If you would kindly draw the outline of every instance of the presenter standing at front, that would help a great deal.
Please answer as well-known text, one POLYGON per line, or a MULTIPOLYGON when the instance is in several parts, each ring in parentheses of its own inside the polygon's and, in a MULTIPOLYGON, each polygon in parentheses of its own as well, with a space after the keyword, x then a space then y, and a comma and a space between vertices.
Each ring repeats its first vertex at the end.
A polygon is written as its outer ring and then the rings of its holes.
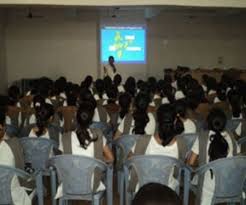
POLYGON ((116 76, 116 68, 114 63, 115 61, 114 62, 114 58, 113 56, 109 56, 108 63, 108 65, 104 65, 104 77, 109 76, 113 81, 115 74, 116 76))

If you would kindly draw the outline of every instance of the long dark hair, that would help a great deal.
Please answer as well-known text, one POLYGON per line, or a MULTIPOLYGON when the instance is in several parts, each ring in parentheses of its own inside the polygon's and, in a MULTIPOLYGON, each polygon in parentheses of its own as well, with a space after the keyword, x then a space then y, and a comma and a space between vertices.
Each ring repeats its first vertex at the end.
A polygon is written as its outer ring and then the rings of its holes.
POLYGON ((130 106, 131 102, 131 97, 128 93, 124 93, 120 95, 119 100, 119 104, 121 108, 120 113, 120 117, 122 120, 129 111, 130 106))
POLYGON ((229 147, 227 142, 221 134, 221 133, 225 128, 227 119, 225 113, 221 110, 216 108, 216 109, 211 110, 211 111, 209 114, 207 119, 208 125, 209 130, 211 130, 215 132, 215 134, 211 135, 210 138, 211 143, 210 144, 208 152, 209 157, 209 161, 213 161, 217 159, 226 157, 228 154, 228 149, 229 147))
POLYGON ((135 122, 135 126, 133 130, 133 133, 136 134, 145 134, 145 128, 148 122, 149 122, 149 118, 147 113, 147 109, 149 105, 150 101, 150 97, 149 96, 145 94, 139 93, 135 99, 135 110, 133 114, 133 117, 135 122))
POLYGON ((49 123, 49 119, 53 116, 54 116, 54 107, 50 104, 44 103, 46 104, 42 104, 37 110, 36 108, 36 124, 38 128, 38 132, 37 130, 36 135, 39 137, 43 135, 44 134, 44 130, 48 127, 49 123))
POLYGON ((105 88, 104 81, 101 79, 97 79, 95 83, 95 85, 96 91, 100 99, 102 99, 103 94, 105 90, 105 88))
POLYGON ((91 125, 94 113, 94 105, 93 105, 89 102, 82 102, 77 112, 77 117, 78 127, 76 132, 77 136, 78 139, 82 148, 87 149, 91 142, 93 142, 97 140, 97 138, 91 138, 91 137, 88 131, 90 125, 91 125))
POLYGON ((241 96, 239 92, 237 91, 239 90, 230 90, 228 94, 228 99, 230 104, 232 108, 232 111, 233 117, 237 117, 236 118, 240 117, 241 111, 241 96))
POLYGON ((176 111, 174 106, 170 104, 166 104, 160 106, 157 112, 158 130, 160 139, 162 140, 162 144, 163 146, 167 146, 173 139, 176 136, 180 134, 184 131, 184 127, 183 123, 177 115, 176 111))

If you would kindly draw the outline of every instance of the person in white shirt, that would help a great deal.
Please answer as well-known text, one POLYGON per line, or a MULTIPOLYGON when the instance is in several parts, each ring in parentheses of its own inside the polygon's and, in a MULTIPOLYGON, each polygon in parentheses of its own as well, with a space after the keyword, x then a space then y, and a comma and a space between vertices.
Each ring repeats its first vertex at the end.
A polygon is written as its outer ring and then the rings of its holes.
MULTIPOLYGON (((11 167, 15 168, 24 169, 24 164, 23 155, 19 156, 20 153, 23 154, 20 150, 12 149, 14 148, 19 148, 15 146, 15 147, 12 148, 10 145, 9 139, 5 132, 5 114, 1 112, 0 115, 0 165, 8 166, 11 167), (16 159, 15 156, 22 158, 21 162, 16 159), (21 164, 21 168, 17 166, 21 164), (15 153, 19 152, 19 153, 15 155, 14 151, 15 153)), ((32 198, 26 193, 25 188, 21 186, 17 176, 14 176, 11 182, 11 194, 13 202, 14 205, 31 205, 32 203, 32 198)), ((5 185, 0 185, 3 186, 5 185)))
POLYGON ((104 76, 108 76, 113 80, 116 73, 116 68, 114 63, 115 61, 113 56, 109 56, 108 61, 108 65, 104 65, 104 76))
POLYGON ((89 102, 94 105, 95 109, 94 115, 93 118, 93 122, 100 122, 109 123, 110 121, 110 117, 107 112, 105 108, 103 107, 101 103, 97 103, 97 102, 92 94, 89 89, 84 88, 86 89, 82 89, 80 93, 80 103, 85 102, 89 102))
MULTIPOLYGON (((158 133, 150 135, 140 136, 132 148, 132 153, 135 155, 161 155, 171 157, 178 159, 183 159, 183 153, 180 146, 178 135, 182 133, 184 129, 183 124, 177 114, 173 105, 168 104, 166 105, 161 105, 157 111, 158 133), (141 143, 147 140, 147 143, 141 143), (147 147, 141 147, 145 145, 147 147), (144 153, 140 153, 144 150, 144 153)), ((170 174, 169 183, 169 187, 176 191, 179 184, 178 180, 173 177, 174 169, 170 174)))
MULTIPOLYGON (((106 161, 108 163, 113 163, 114 159, 113 153, 107 144, 106 140, 101 131, 101 130, 89 128, 92 123, 94 112, 94 105, 87 101, 81 103, 76 116, 78 124, 77 129, 74 131, 66 133, 60 138, 59 149, 64 154, 68 154, 84 156, 106 161)), ((60 184, 57 193, 56 198, 60 198, 62 195, 62 184, 60 184)), ((101 181, 98 187, 97 186, 97 191, 106 190, 104 185, 101 181)), ((94 176, 93 174, 92 186, 93 186, 94 176)))
POLYGON ((119 125, 124 118, 128 113, 130 113, 132 99, 130 95, 128 93, 124 93, 120 95, 119 98, 119 102, 120 108, 119 115, 117 123, 119 125))
MULTIPOLYGON (((208 121, 208 131, 201 132, 200 137, 196 139, 196 140, 192 148, 192 153, 190 158, 187 162, 193 167, 196 163, 199 155, 199 166, 221 158, 230 157, 236 155, 238 151, 238 147, 234 137, 229 134, 225 129, 226 125, 226 116, 222 110, 215 108, 209 113, 207 121, 208 121)), ((200 197, 198 197, 201 205, 207 205, 211 204, 215 187, 215 177, 212 177, 211 172, 206 172, 204 176, 204 181, 200 183, 202 183, 202 192, 200 197)), ((196 184, 197 179, 195 177, 192 182, 196 184)))
MULTIPOLYGON (((53 126, 51 126, 52 121, 54 116, 54 109, 52 105, 46 103, 42 105, 36 110, 36 124, 31 126, 29 132, 28 136, 32 138, 40 138, 51 139, 58 143, 59 143, 59 137, 61 134, 59 129, 57 127, 57 129, 53 126)), ((27 131, 28 133, 28 128, 27 131)))
POLYGON ((176 111, 184 125, 184 132, 182 133, 187 134, 193 134, 197 132, 197 129, 195 124, 191 119, 187 118, 186 112, 187 110, 186 105, 184 100, 178 100, 177 102, 176 100, 175 107, 176 111))
POLYGON ((122 79, 121 75, 118 74, 114 76, 113 82, 114 84, 117 88, 119 93, 124 93, 125 91, 124 86, 122 84, 122 79))
POLYGON ((154 117, 152 113, 148 113, 147 110, 149 106, 150 101, 150 97, 146 94, 144 94, 140 92, 135 99, 134 105, 135 109, 131 115, 129 112, 129 114, 125 116, 118 127, 118 129, 115 135, 115 139, 119 137, 123 134, 143 134, 152 135, 155 133, 156 127, 156 122, 154 117))
MULTIPOLYGON (((242 111, 241 106, 241 102, 242 98, 241 95, 238 90, 230 90, 228 94, 228 100, 230 104, 230 107, 232 115, 232 119, 243 119, 242 111)), ((237 129, 231 131, 235 132, 238 137, 241 137, 242 131, 242 123, 240 122, 236 128, 237 129)))

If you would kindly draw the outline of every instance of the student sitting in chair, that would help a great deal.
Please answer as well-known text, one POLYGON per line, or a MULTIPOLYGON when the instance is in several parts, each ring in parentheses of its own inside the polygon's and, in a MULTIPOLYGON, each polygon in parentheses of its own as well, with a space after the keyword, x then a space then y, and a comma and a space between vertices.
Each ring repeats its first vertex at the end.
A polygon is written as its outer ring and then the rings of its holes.
MULTIPOLYGON (((5 130, 5 114, 2 112, 0 112, 0 165, 2 165, 20 169, 24 170, 24 163, 23 152, 22 147, 21 147, 17 138, 10 138, 6 135, 5 130)), ((21 186, 19 181, 17 177, 16 176, 12 179, 11 184, 11 194, 13 202, 14 205, 31 205, 32 203, 32 195, 28 196, 28 195, 25 190, 25 188, 21 186)), ((5 185, 0 185, 3 186, 5 185)))
MULTIPOLYGON (((208 130, 201 132, 199 138, 197 138, 192 148, 192 153, 188 163, 192 166, 195 166, 199 155, 199 167, 205 164, 218 159, 227 157, 231 157, 237 154, 237 144, 231 132, 225 130, 226 122, 227 121, 226 116, 223 111, 217 109, 213 109, 209 114, 207 120, 208 126, 208 130)), ((207 205, 211 204, 214 190, 215 188, 215 178, 208 171, 205 175, 204 179, 201 183, 202 185, 201 196, 197 198, 199 199, 202 205, 207 205)))

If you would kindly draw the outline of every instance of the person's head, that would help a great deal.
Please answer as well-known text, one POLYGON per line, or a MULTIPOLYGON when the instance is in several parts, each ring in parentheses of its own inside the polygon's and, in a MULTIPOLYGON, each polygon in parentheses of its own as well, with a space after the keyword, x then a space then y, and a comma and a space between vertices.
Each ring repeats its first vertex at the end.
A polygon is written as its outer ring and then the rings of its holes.
POLYGON ((124 88, 126 89, 124 90, 133 96, 133 97, 135 96, 136 88, 136 83, 135 78, 131 77, 127 77, 129 78, 126 80, 124 88))
POLYGON ((227 142, 222 135, 223 130, 224 131, 226 124, 226 116, 224 112, 222 110, 215 108, 216 109, 212 109, 208 116, 208 120, 207 118, 208 124, 208 128, 214 132, 215 133, 210 136, 210 141, 211 141, 208 152, 209 156, 209 161, 213 161, 217 159, 226 157, 228 154, 228 149, 229 147, 227 142))
POLYGON ((109 56, 108 61, 110 65, 114 64, 115 61, 113 56, 109 56))
POLYGON ((231 106, 232 110, 233 117, 239 118, 241 113, 241 97, 240 93, 236 90, 230 90, 228 94, 228 99, 231 106))
POLYGON ((93 139, 90 135, 88 131, 89 127, 91 124, 93 119, 94 111, 94 105, 87 101, 81 103, 79 109, 78 108, 76 119, 77 117, 77 123, 78 125, 76 133, 81 147, 85 149, 89 146, 90 143, 97 140, 97 138, 95 139, 93 139))
POLYGON ((16 86, 13 86, 9 87, 8 91, 9 105, 14 105, 18 102, 20 95, 20 91, 18 87, 16 86))
POLYGON ((88 90, 91 86, 93 82, 93 77, 89 75, 85 77, 87 78, 83 79, 85 80, 81 82, 81 88, 88 88, 88 90))
POLYGON ((0 142, 1 142, 5 134, 5 113, 4 108, 0 108, 0 142))
POLYGON ((46 103, 42 105, 41 105, 39 109, 36 110, 36 124, 38 128, 38 132, 37 130, 36 134, 38 137, 44 134, 45 129, 46 129, 51 122, 53 118, 54 114, 54 107, 50 104, 46 103))
POLYGON ((180 134, 184 131, 184 127, 183 123, 177 115, 176 111, 173 105, 169 104, 164 104, 166 105, 161 105, 157 111, 157 116, 158 128, 159 138, 161 139, 162 143, 163 146, 167 146, 174 138, 175 137, 180 134))
POLYGON ((106 76, 103 81, 104 81, 104 86, 105 90, 111 87, 113 83, 111 78, 108 76, 106 76))
POLYGON ((45 99, 40 95, 36 95, 35 97, 34 95, 33 102, 33 106, 35 110, 39 108, 43 105, 45 104, 45 99))
POLYGON ((80 93, 80 97, 79 102, 80 104, 84 102, 87 102, 93 105, 95 110, 95 107, 96 109, 97 103, 94 97, 90 91, 91 90, 89 90, 85 88, 83 89, 82 89, 80 93))
POLYGON ((225 101, 227 97, 226 93, 227 89, 227 88, 226 84, 220 83, 219 83, 217 87, 217 97, 220 99, 218 100, 225 101))
POLYGON ((140 189, 136 195, 132 203, 132 205, 181 205, 182 203, 176 192, 171 189, 168 187, 160 184, 154 183, 149 183, 151 184, 147 184, 140 188, 140 189))
POLYGON ((71 93, 67 95, 67 105, 70 106, 76 106, 77 101, 77 97, 75 93, 71 93))
POLYGON ((172 103, 173 103, 175 99, 174 94, 175 89, 170 85, 172 84, 165 84, 165 85, 162 90, 163 96, 168 98, 169 102, 172 103))
POLYGON ((119 104, 121 108, 120 113, 120 117, 122 120, 125 116, 129 111, 129 110, 131 103, 131 97, 128 93, 124 93, 120 95, 119 98, 119 104))
POLYGON ((179 100, 175 102, 175 106, 176 112, 178 115, 179 116, 183 119, 186 119, 186 107, 185 100, 181 100, 183 99, 179 100))
POLYGON ((145 134, 145 128, 148 122, 149 122, 149 118, 147 112, 148 107, 150 102, 150 98, 149 96, 145 94, 140 93, 136 96, 134 104, 135 110, 133 113, 133 117, 135 122, 135 126, 133 129, 133 133, 136 134, 145 134))
POLYGON ((107 95, 109 99, 108 100, 108 104, 113 103, 115 103, 117 99, 118 94, 118 90, 116 86, 114 85, 113 85, 107 89, 106 92, 107 95))
POLYGON ((117 74, 114 76, 114 80, 113 81, 115 86, 117 87, 121 84, 122 80, 122 79, 121 75, 117 74))
POLYGON ((102 99, 103 94, 105 90, 105 88, 104 81, 101 79, 97 79, 95 83, 95 88, 97 93, 100 99, 101 98, 102 99))

